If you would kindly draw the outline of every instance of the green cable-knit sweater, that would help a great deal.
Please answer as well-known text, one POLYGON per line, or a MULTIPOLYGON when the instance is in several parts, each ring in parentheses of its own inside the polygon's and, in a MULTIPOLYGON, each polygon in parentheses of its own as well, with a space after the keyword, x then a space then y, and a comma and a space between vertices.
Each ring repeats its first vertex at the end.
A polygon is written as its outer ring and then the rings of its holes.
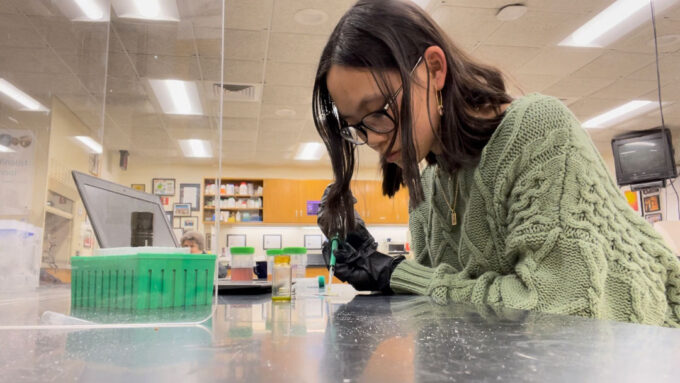
POLYGON ((450 175, 440 168, 441 180, 437 182, 437 165, 430 165, 421 173, 425 201, 410 209, 410 228, 415 259, 402 262, 393 272, 389 285, 395 292, 431 295, 435 300, 497 305, 513 308, 649 324, 680 327, 680 263, 649 224, 630 208, 608 172, 603 161, 575 116, 557 99, 538 94, 532 94, 516 100, 509 106, 501 123, 483 151, 477 166, 459 170, 459 194, 456 209, 459 224, 451 226, 451 213, 444 199, 453 202, 456 174, 450 175))

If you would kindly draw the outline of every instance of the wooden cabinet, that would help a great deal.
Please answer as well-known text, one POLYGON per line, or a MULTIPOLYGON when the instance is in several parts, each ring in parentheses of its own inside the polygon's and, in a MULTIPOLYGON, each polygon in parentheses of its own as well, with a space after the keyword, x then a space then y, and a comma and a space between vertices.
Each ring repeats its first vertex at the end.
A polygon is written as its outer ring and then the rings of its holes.
POLYGON ((299 224, 304 223, 316 224, 316 215, 307 215, 307 201, 320 201, 324 190, 331 180, 302 180, 280 179, 266 179, 264 189, 264 198, 267 202, 265 206, 264 222, 269 223, 295 223, 299 224))
MULTIPOLYGON (((226 214, 231 218, 238 210, 242 216, 248 211, 250 217, 258 215, 265 224, 303 224, 316 225, 316 215, 307 215, 307 201, 320 201, 325 189, 332 180, 302 180, 280 179, 265 179, 263 180, 247 180, 247 182, 255 184, 255 188, 262 186, 263 192, 261 196, 236 196, 235 199, 244 198, 260 199, 262 207, 240 208, 223 208, 222 216, 226 214)), ((354 180, 351 184, 351 188, 357 201, 355 209, 367 224, 406 224, 408 220, 408 190, 401 190, 391 199, 382 195, 382 185, 380 181, 354 180)), ((214 179, 204 179, 204 195, 203 218, 206 223, 214 222, 214 207, 218 199, 213 189, 210 185, 215 183, 214 179)), ((222 184, 229 183, 234 184, 242 180, 223 179, 222 184)), ((229 197, 220 192, 222 201, 229 197)), ((223 222, 227 222, 228 218, 223 217, 223 222)))
POLYGON ((391 199, 382 194, 382 183, 379 181, 366 181, 358 180, 352 182, 351 187, 357 202, 355 209, 366 223, 371 224, 403 224, 408 223, 408 191, 404 189, 400 191, 391 199))
POLYGON ((317 215, 307 215, 307 201, 320 201, 324 191, 327 186, 331 181, 329 180, 305 180, 303 181, 299 181, 299 195, 298 204, 300 209, 298 217, 298 223, 307 223, 316 224, 317 219, 317 215))
POLYGON ((264 223, 297 223, 298 208, 296 203, 299 193, 299 185, 296 180, 284 179, 264 179, 264 191, 263 200, 266 201, 264 205, 264 223))

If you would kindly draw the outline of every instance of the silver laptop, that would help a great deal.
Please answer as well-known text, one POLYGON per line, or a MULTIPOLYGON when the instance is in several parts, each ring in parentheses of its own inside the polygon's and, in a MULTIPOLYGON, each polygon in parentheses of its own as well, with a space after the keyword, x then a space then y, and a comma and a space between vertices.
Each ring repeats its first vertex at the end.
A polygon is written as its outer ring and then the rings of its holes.
POLYGON ((158 196, 142 192, 80 172, 72 171, 73 177, 98 241, 100 248, 121 247, 131 247, 131 213, 136 212, 153 212, 153 247, 179 247, 179 243, 172 230, 172 226, 167 217, 158 196))

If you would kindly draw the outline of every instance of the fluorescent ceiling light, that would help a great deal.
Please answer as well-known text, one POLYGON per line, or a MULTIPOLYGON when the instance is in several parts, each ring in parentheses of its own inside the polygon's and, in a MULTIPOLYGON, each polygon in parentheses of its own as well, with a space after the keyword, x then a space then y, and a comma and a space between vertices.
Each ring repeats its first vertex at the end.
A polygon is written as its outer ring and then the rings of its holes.
POLYGON ((9 147, 2 145, 0 145, 0 153, 10 153, 14 152, 14 150, 9 148, 9 147))
MULTIPOLYGON (((558 44, 565 46, 590 47, 603 47, 617 40, 651 18, 650 4, 650 0, 617 0, 578 29, 565 39, 558 44)), ((655 13, 660 13, 678 0, 655 0, 655 13)))
POLYGON ((168 114, 189 115, 202 115, 203 113, 197 86, 194 82, 170 79, 162 80, 158 80, 150 79, 149 82, 154 93, 164 113, 168 114))
POLYGON ((595 117, 582 124, 583 128, 602 128, 644 113, 655 108, 657 104, 655 102, 646 100, 633 100, 595 117))
POLYGON ((74 0, 74 1, 82 11, 88 19, 93 20, 101 20, 104 16, 104 12, 96 0, 74 0))
POLYGON ((178 140, 185 157, 200 158, 209 158, 213 157, 211 144, 207 140, 193 139, 186 139, 184 140, 178 140))
POLYGON ((176 0, 112 0, 112 6, 119 18, 139 19, 155 21, 180 21, 176 0))
POLYGON ((91 152, 96 154, 100 154, 103 152, 101 144, 100 144, 89 136, 76 136, 75 139, 77 140, 88 148, 91 152))
POLYGON ((324 147, 321 143, 313 142, 309 142, 301 145, 295 157, 296 160, 309 161, 319 160, 322 156, 324 152, 324 147))
POLYGON ((12 84, 5 80, 0 78, 0 93, 4 94, 12 99, 24 107, 20 110, 47 112, 50 110, 44 106, 24 92, 19 89, 12 84))

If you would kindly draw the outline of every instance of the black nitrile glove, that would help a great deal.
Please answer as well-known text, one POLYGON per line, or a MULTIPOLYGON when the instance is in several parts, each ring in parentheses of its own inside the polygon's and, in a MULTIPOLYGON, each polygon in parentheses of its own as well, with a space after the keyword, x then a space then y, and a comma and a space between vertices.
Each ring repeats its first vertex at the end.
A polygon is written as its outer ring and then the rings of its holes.
MULTIPOLYGON (((355 225, 354 230, 350 231, 344 241, 340 238, 336 252, 335 276, 343 282, 348 282, 356 289, 362 291, 380 291, 386 293, 392 293, 389 284, 392 272, 404 258, 403 256, 393 257, 377 252, 377 244, 357 212, 355 210, 355 225)), ((322 253, 327 266, 330 264, 330 255, 332 234, 328 233, 322 222, 326 221, 324 217, 324 209, 330 185, 325 190, 320 202, 317 219, 320 228, 329 239, 323 244, 322 253)))
MULTIPOLYGON (((360 291, 379 291, 385 293, 392 293, 389 283, 392 273, 399 263, 404 260, 404 256, 393 257, 383 254, 375 250, 378 245, 373 242, 365 242, 360 249, 355 249, 350 243, 339 241, 335 255, 336 259, 334 274, 341 281, 350 283, 354 288, 360 291)), ((322 254, 327 265, 330 261, 331 244, 329 240, 323 244, 322 254)))

